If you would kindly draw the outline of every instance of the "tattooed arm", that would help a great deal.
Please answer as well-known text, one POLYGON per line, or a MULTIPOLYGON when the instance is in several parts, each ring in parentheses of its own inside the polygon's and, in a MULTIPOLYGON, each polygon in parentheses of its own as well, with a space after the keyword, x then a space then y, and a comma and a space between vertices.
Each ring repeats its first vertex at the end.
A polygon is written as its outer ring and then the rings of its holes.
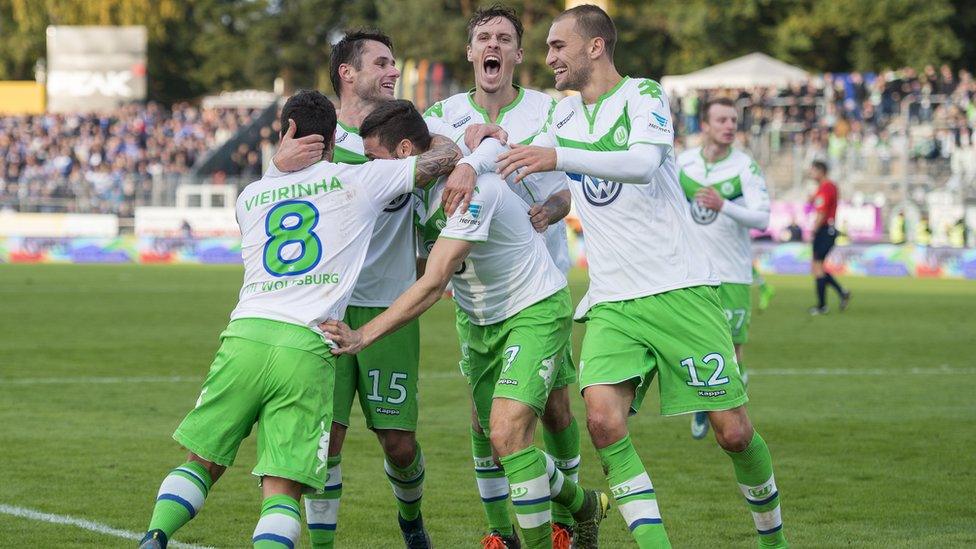
POLYGON ((462 157, 462 153, 459 147, 447 137, 433 134, 430 148, 425 152, 417 156, 414 182, 417 187, 425 188, 433 181, 440 177, 453 172, 457 163, 462 157))

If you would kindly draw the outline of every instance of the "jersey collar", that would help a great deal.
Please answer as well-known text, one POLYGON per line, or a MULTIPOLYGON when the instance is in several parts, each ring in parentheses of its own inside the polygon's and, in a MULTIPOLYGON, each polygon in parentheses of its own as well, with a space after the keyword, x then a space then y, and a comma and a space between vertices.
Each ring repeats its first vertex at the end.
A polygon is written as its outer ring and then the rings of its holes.
MULTIPOLYGON (((514 86, 517 90, 517 94, 515 99, 512 102, 500 109, 498 117, 494 124, 501 124, 505 114, 515 108, 520 103, 524 96, 524 88, 515 84, 514 86)), ((487 123, 491 123, 488 112, 474 101, 474 95, 477 88, 473 88, 466 94, 471 107, 482 115, 485 122, 487 123)))
POLYGON ((593 107, 592 114, 580 95, 580 102, 589 127, 589 133, 593 132, 596 119, 599 109, 603 102, 612 96, 629 80, 630 76, 623 76, 619 82, 612 88, 599 97, 593 107))

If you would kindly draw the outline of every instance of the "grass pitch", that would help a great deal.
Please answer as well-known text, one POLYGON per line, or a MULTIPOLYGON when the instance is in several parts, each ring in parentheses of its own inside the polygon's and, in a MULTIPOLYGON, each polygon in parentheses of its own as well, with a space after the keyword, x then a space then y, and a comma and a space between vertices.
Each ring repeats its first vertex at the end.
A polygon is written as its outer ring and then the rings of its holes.
MULTIPOLYGON (((772 450, 787 534, 795 547, 964 547, 976 545, 976 520, 972 500, 976 477, 976 358, 976 283, 968 281, 848 278, 855 295, 849 312, 811 319, 804 311, 813 301, 812 281, 805 277, 770 277, 778 292, 769 311, 754 316, 745 363, 751 373, 749 414, 772 450)), ((0 547, 132 547, 136 543, 110 535, 4 514, 3 505, 89 520, 117 529, 140 532, 146 527, 159 481, 185 454, 168 436, 193 404, 242 280, 240 267, 1 265, 0 270, 0 461, 5 473, 0 481, 0 547)), ((675 547, 751 547, 756 543, 751 518, 735 484, 730 461, 711 439, 692 441, 687 418, 660 418, 654 387, 642 413, 630 421, 633 439, 655 484, 665 523, 675 547)), ((485 525, 469 459, 467 386, 457 372, 452 305, 442 301, 422 319, 421 415, 419 435, 428 463, 424 516, 437 547, 475 547, 485 525)), ((344 490, 338 538, 341 547, 402 547, 391 494, 383 474, 380 450, 356 410, 343 455, 344 490)), ((253 437, 243 445, 236 465, 221 479, 200 515, 174 537, 179 541, 215 547, 248 547, 261 496, 249 472, 255 461, 253 437)), ((613 510, 600 535, 603 547, 632 546, 620 514, 613 510)), ((605 486, 596 455, 584 433, 582 484, 605 486)), ((575 272, 572 289, 577 300, 585 289, 585 273, 575 272)), ((575 399, 577 418, 584 424, 581 401, 575 399)))

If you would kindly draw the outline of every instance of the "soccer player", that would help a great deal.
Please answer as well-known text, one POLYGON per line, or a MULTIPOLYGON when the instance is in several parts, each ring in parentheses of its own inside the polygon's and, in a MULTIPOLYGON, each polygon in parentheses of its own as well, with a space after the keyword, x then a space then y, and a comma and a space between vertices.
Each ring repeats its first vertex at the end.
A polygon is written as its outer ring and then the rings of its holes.
POLYGON ((195 406, 174 433, 174 439, 190 451, 187 461, 169 473, 161 484, 147 533, 139 545, 142 549, 165 548, 173 533, 198 514, 212 486, 234 461, 240 444, 258 421, 258 459, 253 474, 260 478, 264 500, 252 540, 254 548, 293 548, 300 533, 299 499, 304 491, 323 489, 328 478, 327 455, 336 364, 317 325, 325 319, 343 316, 366 255, 369 235, 389 201, 451 171, 461 152, 450 140, 442 139, 419 157, 370 163, 362 166, 331 163, 336 114, 332 103, 319 92, 304 91, 293 96, 285 104, 280 119, 298 139, 310 134, 326 136, 322 143, 325 160, 290 174, 267 175, 246 188, 237 200, 236 213, 241 230, 245 272, 240 297, 195 406))
POLYGON ((827 314, 829 310, 826 303, 826 286, 829 285, 836 290, 840 298, 840 311, 846 310, 851 297, 851 292, 844 289, 824 267, 824 261, 835 243, 838 233, 834 226, 838 197, 837 186, 827 177, 828 169, 826 162, 817 160, 813 162, 808 175, 818 183, 818 189, 810 198, 809 202, 813 204, 816 214, 814 230, 811 270, 816 286, 817 305, 808 309, 812 316, 827 314))
MULTIPOLYGON (((694 229, 675 169, 671 113, 663 89, 653 80, 620 76, 612 63, 616 32, 612 19, 600 8, 584 4, 565 11, 555 19, 549 31, 547 63, 554 71, 556 89, 580 91, 558 102, 545 131, 529 146, 516 146, 499 157, 502 177, 520 170, 517 179, 530 173, 559 170, 578 175, 578 183, 570 185, 586 238, 591 284, 575 315, 587 325, 580 360, 580 383, 587 412, 587 427, 601 459, 612 492, 636 542, 642 547, 669 547, 652 484, 627 432, 627 415, 639 409, 652 378, 658 374, 662 415, 707 411, 718 442, 731 458, 737 482, 751 509, 762 546, 786 546, 770 454, 765 442, 751 425, 745 407, 747 398, 734 355, 729 329, 714 287, 717 283, 694 229)), ((450 196, 444 200, 451 207, 459 198, 450 196)))
MULTIPOLYGON (((529 206, 507 187, 507 183, 492 172, 479 177, 469 206, 447 217, 440 205, 445 182, 439 181, 419 196, 419 222, 422 234, 421 249, 429 252, 423 275, 384 312, 357 330, 335 320, 321 325, 340 347, 333 352, 356 353, 418 316, 435 303, 451 280, 457 305, 469 317, 467 374, 481 430, 487 434, 508 480, 517 518, 527 547, 552 547, 550 500, 566 508, 576 521, 576 547, 596 547, 599 524, 610 502, 605 494, 583 490, 556 467, 552 459, 533 445, 536 418, 542 415, 563 360, 571 329, 571 302, 566 278, 555 265, 528 217, 529 206)), ((383 103, 366 118, 361 129, 367 155, 373 158, 404 158, 426 149, 430 136, 424 120, 408 101, 383 103)), ((486 158, 492 168, 500 146, 486 158)))
MULTIPOLYGON (((463 137, 467 128, 477 124, 491 123, 500 125, 507 133, 509 141, 521 142, 541 131, 556 101, 544 93, 514 85, 514 71, 524 58, 521 43, 523 26, 513 9, 496 5, 477 10, 468 21, 467 57, 473 67, 475 87, 434 104, 425 113, 426 120, 439 123, 457 141, 463 137)), ((547 249, 559 270, 565 275, 570 266, 564 217, 569 212, 570 196, 564 172, 548 172, 534 175, 511 187, 531 207, 528 213, 536 230, 543 232, 547 249)), ((472 414, 471 445, 477 484, 488 523, 488 534, 482 541, 482 546, 518 547, 518 541, 508 509, 508 484, 504 473, 493 462, 489 439, 480 426, 477 415, 472 414)), ((564 475, 576 481, 580 465, 580 446, 579 427, 571 412, 569 401, 569 385, 577 380, 571 357, 571 347, 566 345, 567 355, 561 364, 541 418, 546 449, 564 475)), ((572 516, 564 507, 553 505, 553 542, 556 549, 568 549, 572 535, 572 516)), ((460 307, 456 307, 458 333, 462 351, 461 370, 467 375, 468 317, 460 307)))
MULTIPOLYGON (((341 356, 337 360, 334 408, 329 454, 330 479, 323 492, 306 497, 305 504, 310 537, 314 549, 334 547, 340 499, 343 487, 341 471, 342 449, 349 423, 352 405, 357 395, 368 428, 375 432, 385 454, 384 469, 392 488, 398 510, 398 521, 407 547, 425 548, 431 544, 421 514, 425 469, 423 454, 415 436, 418 415, 417 380, 419 361, 419 324, 414 320, 363 353, 341 356)), ((394 99, 394 85, 400 74, 396 67, 390 39, 378 31, 358 31, 349 33, 332 47, 330 78, 340 101, 335 139, 335 160, 340 163, 361 164, 367 162, 358 126, 376 106, 394 99)), ((379 314, 407 289, 416 277, 412 201, 410 193, 396 197, 385 206, 374 228, 363 267, 346 311, 345 322, 354 327, 361 326, 379 314)), ((275 166, 288 172, 301 164, 302 159, 284 141, 275 157, 275 166)))
MULTIPOLYGON (((713 272, 721 283, 718 292, 730 329, 736 357, 743 383, 748 383, 743 361, 743 347, 748 340, 748 331, 751 320, 751 286, 753 282, 753 266, 750 229, 764 230, 768 226, 770 205, 765 181, 758 165, 747 153, 733 147, 738 119, 735 103, 729 98, 719 98, 706 102, 701 111, 702 146, 686 150, 678 158, 679 180, 690 207, 692 225, 703 246, 702 251, 711 261, 713 272)), ((696 440, 704 438, 708 430, 707 412, 697 412, 692 416, 691 433, 696 440)))

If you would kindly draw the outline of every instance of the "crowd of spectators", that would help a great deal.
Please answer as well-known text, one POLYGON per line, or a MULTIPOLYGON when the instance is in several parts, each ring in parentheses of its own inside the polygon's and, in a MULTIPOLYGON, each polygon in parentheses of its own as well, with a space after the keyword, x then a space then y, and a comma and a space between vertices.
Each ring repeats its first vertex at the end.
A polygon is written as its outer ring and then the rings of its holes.
POLYGON ((709 97, 719 95, 732 96, 744 109, 739 129, 747 136, 768 136, 772 153, 791 147, 800 150, 805 162, 821 159, 843 169, 865 169, 865 162, 872 162, 877 175, 890 175, 893 157, 906 154, 915 162, 939 162, 959 180, 972 182, 976 177, 976 81, 968 71, 962 70, 955 74, 946 64, 938 69, 930 65, 920 73, 911 68, 870 73, 824 74, 784 89, 772 88, 701 90, 671 98, 680 132, 686 135, 697 133, 699 109, 709 97))
MULTIPOLYGON (((197 161, 249 123, 258 112, 253 109, 202 109, 186 103, 179 103, 168 109, 151 102, 144 105, 129 105, 107 113, 54 114, 0 117, 0 209, 19 209, 44 212, 73 212, 114 213, 124 217, 132 216, 136 205, 150 202, 154 177, 186 175, 197 161)), ((242 172, 252 169, 254 151, 240 149, 238 153, 242 172)))

